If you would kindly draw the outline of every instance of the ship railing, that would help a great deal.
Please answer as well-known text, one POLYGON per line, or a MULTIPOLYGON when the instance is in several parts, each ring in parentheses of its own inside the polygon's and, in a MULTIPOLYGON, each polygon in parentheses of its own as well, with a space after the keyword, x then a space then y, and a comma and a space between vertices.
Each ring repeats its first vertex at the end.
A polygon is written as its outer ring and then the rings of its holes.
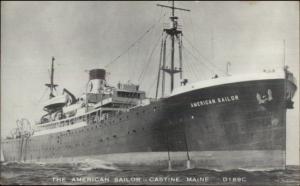
POLYGON ((130 110, 126 108, 99 108, 83 114, 60 120, 38 125, 39 128, 35 130, 37 131, 44 130, 46 127, 46 129, 50 129, 60 127, 62 127, 75 124, 76 123, 83 122, 87 122, 87 124, 91 124, 99 121, 108 119, 108 115, 103 115, 104 117, 100 116, 102 115, 102 112, 112 112, 110 111, 117 112, 125 112, 130 110), (97 120, 94 119, 97 117, 97 120))

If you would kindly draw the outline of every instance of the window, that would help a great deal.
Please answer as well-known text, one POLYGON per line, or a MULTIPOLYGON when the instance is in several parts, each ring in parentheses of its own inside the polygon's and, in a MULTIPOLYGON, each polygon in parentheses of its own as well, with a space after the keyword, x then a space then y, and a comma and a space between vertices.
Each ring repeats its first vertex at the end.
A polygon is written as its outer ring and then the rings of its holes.
POLYGON ((135 92, 128 92, 118 91, 117 94, 118 97, 135 98, 140 98, 140 94, 135 92))

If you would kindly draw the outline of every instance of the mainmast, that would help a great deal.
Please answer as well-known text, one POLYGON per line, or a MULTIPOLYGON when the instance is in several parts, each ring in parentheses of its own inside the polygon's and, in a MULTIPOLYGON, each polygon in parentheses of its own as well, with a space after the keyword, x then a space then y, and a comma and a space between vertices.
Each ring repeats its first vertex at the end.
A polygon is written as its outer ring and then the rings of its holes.
POLYGON ((165 8, 169 8, 173 11, 172 12, 170 19, 172 24, 170 28, 168 28, 164 29, 164 33, 166 33, 166 35, 163 39, 163 48, 162 53, 163 51, 162 57, 163 55, 162 61, 163 59, 162 67, 159 69, 163 71, 162 84, 162 97, 164 97, 165 72, 166 74, 167 72, 170 76, 170 88, 171 92, 173 91, 174 87, 174 76, 176 73, 180 73, 180 78, 182 78, 182 35, 183 35, 181 30, 178 30, 178 17, 175 16, 175 10, 189 11, 191 10, 175 7, 174 5, 174 1, 172 1, 172 6, 169 6, 157 4, 157 6, 160 6, 165 8), (165 58, 166 56, 166 51, 165 49, 168 36, 170 36, 171 42, 171 55, 170 68, 166 66, 165 58), (179 68, 175 67, 175 41, 179 42, 178 43, 179 57, 179 68))
POLYGON ((53 93, 56 89, 55 87, 59 85, 55 84, 54 83, 54 62, 55 58, 53 57, 52 56, 51 70, 50 79, 50 83, 45 84, 46 86, 50 88, 50 92, 49 97, 50 99, 54 97, 55 97, 53 93))

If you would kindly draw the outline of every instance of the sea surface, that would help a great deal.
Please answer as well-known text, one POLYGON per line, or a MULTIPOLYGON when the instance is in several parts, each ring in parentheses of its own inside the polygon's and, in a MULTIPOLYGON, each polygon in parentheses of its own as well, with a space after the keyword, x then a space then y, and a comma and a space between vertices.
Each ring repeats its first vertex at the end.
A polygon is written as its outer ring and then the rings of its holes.
POLYGON ((49 164, 41 162, 32 163, 2 162, 1 165, 1 174, 0 185, 273 185, 300 185, 300 171, 299 166, 291 166, 284 170, 243 170, 239 169, 223 171, 218 170, 198 169, 197 168, 191 169, 172 170, 164 169, 154 169, 142 167, 119 167, 97 160, 87 160, 82 162, 78 162, 54 164, 49 164))

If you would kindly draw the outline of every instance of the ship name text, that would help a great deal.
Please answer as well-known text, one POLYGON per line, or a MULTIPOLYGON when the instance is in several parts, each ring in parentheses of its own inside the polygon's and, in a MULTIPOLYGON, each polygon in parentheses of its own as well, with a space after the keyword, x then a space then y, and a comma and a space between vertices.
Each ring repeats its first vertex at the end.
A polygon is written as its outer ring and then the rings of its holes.
POLYGON ((225 103, 230 102, 237 101, 239 100, 239 96, 237 95, 233 95, 231 96, 227 96, 215 98, 208 99, 196 101, 197 102, 193 102, 190 104, 191 108, 199 107, 209 105, 220 103, 225 103))

